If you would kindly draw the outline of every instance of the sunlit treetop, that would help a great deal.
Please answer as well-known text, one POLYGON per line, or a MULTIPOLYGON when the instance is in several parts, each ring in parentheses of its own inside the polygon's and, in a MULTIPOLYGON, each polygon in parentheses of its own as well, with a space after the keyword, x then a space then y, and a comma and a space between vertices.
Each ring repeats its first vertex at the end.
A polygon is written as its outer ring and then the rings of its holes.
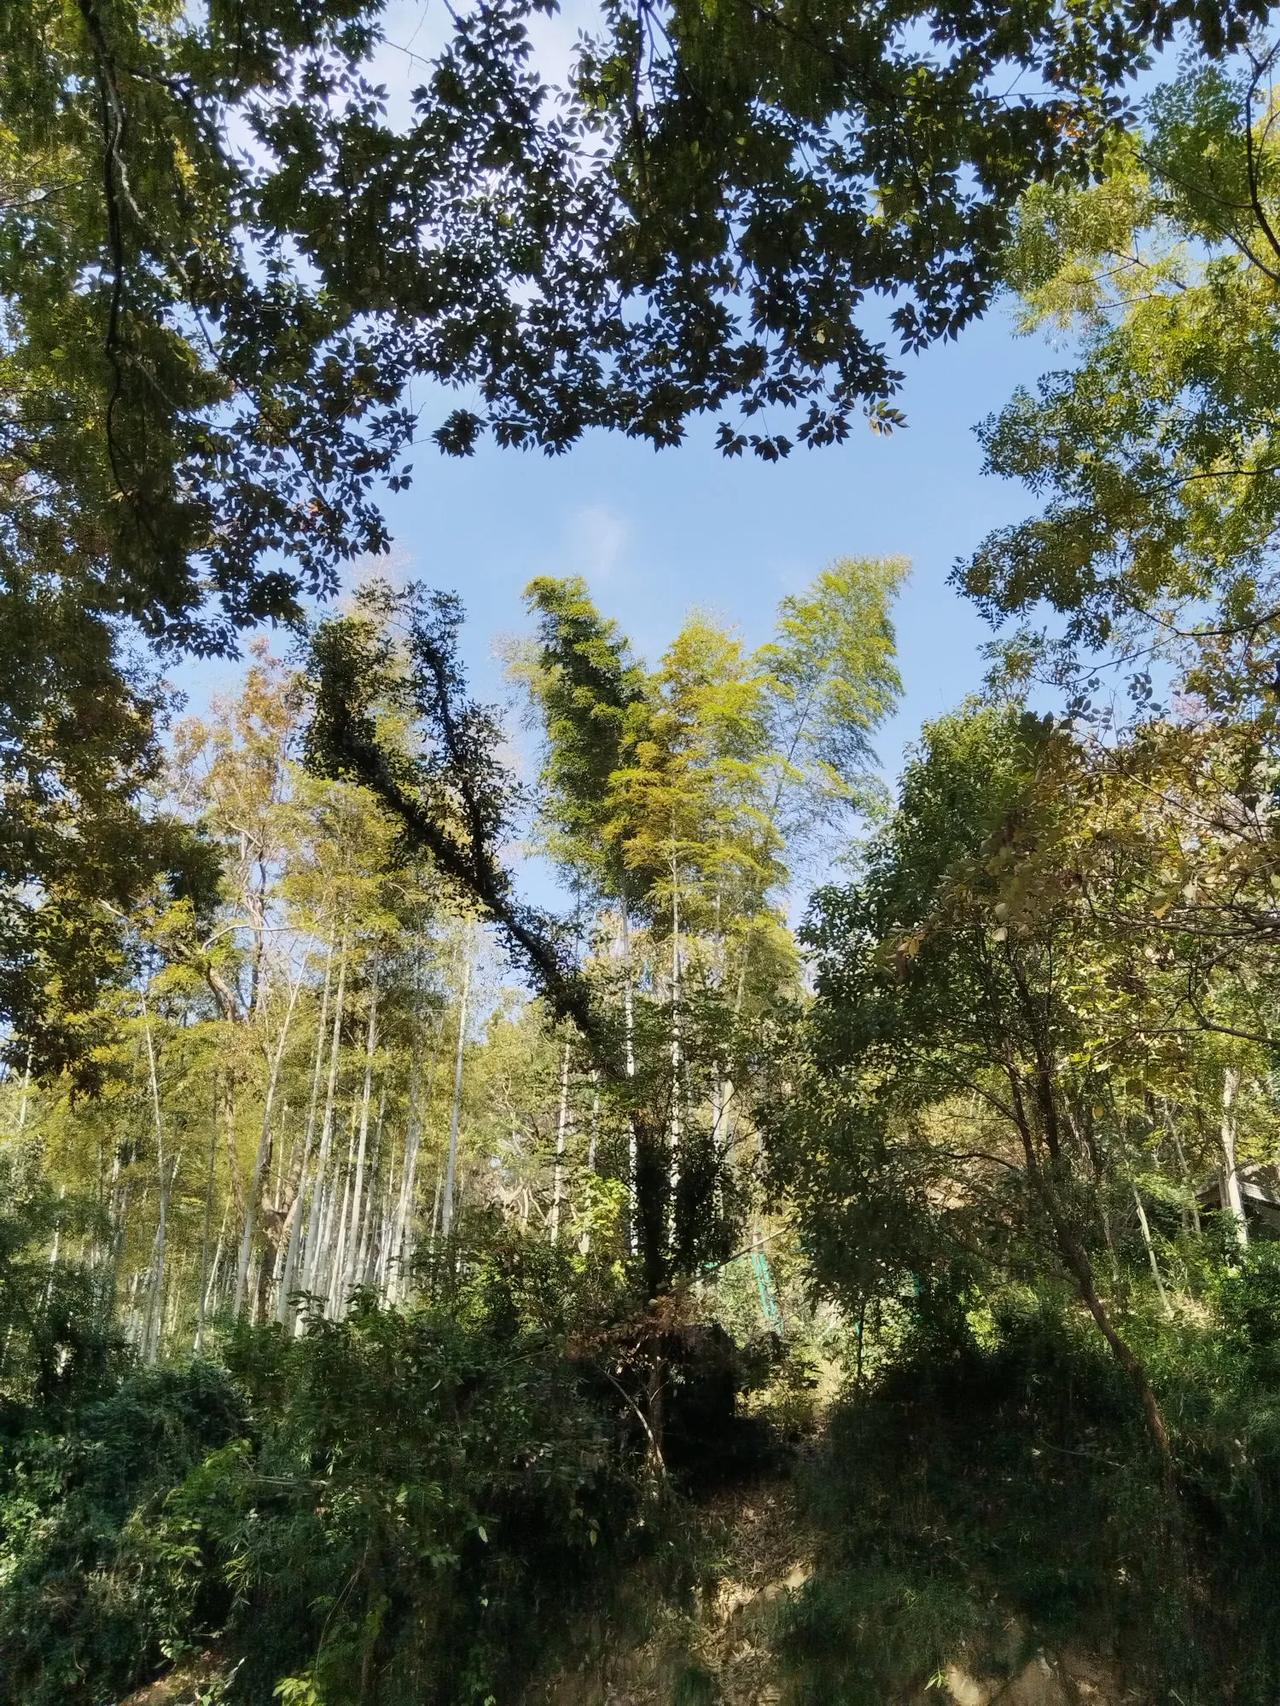
MULTIPOLYGON (((1280 163, 1274 50, 1235 73, 1194 67, 1149 99, 1141 128, 1110 147, 1105 178, 1095 186, 1039 185, 1025 199, 1005 265, 1028 326, 1055 326, 1078 338, 1073 361, 1016 396, 978 429, 989 469, 1028 485, 1039 506, 1025 521, 992 533, 956 574, 992 618, 1028 624, 1010 652, 1016 673, 1051 657, 1067 671, 1101 652, 1146 659, 1152 650, 1183 653, 1221 640, 1212 673, 1240 670, 1239 689, 1250 694, 1272 679, 1279 598, 1275 550, 1280 514, 1280 439, 1274 401, 1280 377, 1280 163), (1047 649, 1034 631, 1045 615, 1058 641, 1047 649)), ((1140 700, 1151 685, 1134 677, 1140 700)))

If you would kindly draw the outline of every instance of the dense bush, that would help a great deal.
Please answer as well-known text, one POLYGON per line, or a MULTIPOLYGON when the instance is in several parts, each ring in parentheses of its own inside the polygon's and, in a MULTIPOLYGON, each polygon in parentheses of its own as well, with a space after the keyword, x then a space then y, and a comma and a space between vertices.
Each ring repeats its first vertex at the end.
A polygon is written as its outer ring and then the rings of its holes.
POLYGON ((221 1348, 225 1366, 202 1363, 139 1371, 118 1351, 113 1390, 76 1406, 12 1405, 0 1496, 0 1700, 9 1706, 110 1702, 186 1650, 214 1639, 233 1678, 228 1697, 263 1706, 274 1698, 335 1706, 481 1702, 524 1682, 566 1629, 608 1593, 612 1569, 651 1536, 656 1513, 633 1415, 620 1392, 599 1380, 571 1337, 576 1321, 605 1307, 599 1276, 578 1273, 542 1245, 495 1237, 449 1273, 433 1277, 428 1302, 401 1313, 360 1297, 345 1321, 310 1320, 299 1338, 274 1327, 238 1330, 221 1348))
POLYGON ((231 1350, 232 1365, 264 1427, 256 1450, 236 1445, 204 1463, 174 1496, 171 1521, 212 1539, 220 1571, 235 1593, 227 1641, 244 1662, 238 1681, 243 1698, 264 1701, 283 1676, 296 1678, 299 1700, 409 1703, 482 1701, 527 1675, 573 1605, 578 1611, 626 1540, 639 1496, 632 1460, 611 1414, 587 1401, 570 1363, 539 1335, 433 1309, 404 1315, 365 1306, 340 1323, 316 1322, 303 1340, 245 1334, 231 1350))
POLYGON ((1280 1265, 1264 1250, 1221 1280, 1213 1306, 1194 1322, 1137 1321, 1174 1425, 1180 1485, 1168 1502, 1123 1377, 1080 1317, 1025 1298, 1005 1300, 982 1318, 981 1330, 943 1347, 934 1336, 884 1369, 868 1390, 849 1395, 833 1414, 827 1446, 810 1479, 810 1502, 823 1538, 815 1576, 791 1608, 786 1646, 802 1700, 873 1706, 920 1687, 966 1649, 1015 1668, 1038 1643, 1089 1649, 1118 1665, 1143 1699, 1180 1699, 1187 1706, 1271 1706, 1280 1694, 1280 1613, 1274 1600, 1274 1510, 1280 1498, 1280 1371, 1276 1363, 1280 1265))
POLYGON ((74 1702, 112 1702, 167 1654, 180 1650, 219 1622, 227 1601, 196 1536, 175 1526, 169 1515, 169 1494, 210 1454, 246 1432, 244 1401, 224 1371, 205 1362, 186 1366, 135 1371, 122 1364, 111 1394, 90 1399, 68 1413, 64 1407, 10 1408, 0 1467, 0 1698, 8 1706, 70 1706, 74 1702))

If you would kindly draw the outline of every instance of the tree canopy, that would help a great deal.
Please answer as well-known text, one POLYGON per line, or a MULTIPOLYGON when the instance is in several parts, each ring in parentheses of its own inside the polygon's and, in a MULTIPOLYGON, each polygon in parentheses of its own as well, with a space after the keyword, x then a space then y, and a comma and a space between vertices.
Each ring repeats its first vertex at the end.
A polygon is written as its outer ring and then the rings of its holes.
MULTIPOLYGON (((1063 1702, 1273 1706, 1280 1693, 1273 1512, 1280 1497, 1280 589, 1276 555, 1277 97, 1262 0, 826 5, 825 0, 603 0, 555 83, 536 46, 542 0, 482 0, 397 40, 385 0, 44 0, 0 11, 0 1705, 492 1706, 539 1700, 1063 1702), (988 471, 1023 481, 1031 514, 976 543, 948 513, 955 585, 992 624, 985 677, 894 757, 936 564, 921 562, 897 640, 907 561, 850 551, 799 580, 776 561, 777 605, 610 615, 599 582, 537 563, 491 704, 467 668, 466 592, 377 575, 417 447, 566 450, 597 428, 672 448, 697 429, 762 462, 897 425, 902 359, 962 330, 1001 291, 1064 349, 1057 369, 977 428, 988 471), (383 88, 389 55, 417 86, 383 88)), ((732 583, 767 563, 738 541, 732 583)))

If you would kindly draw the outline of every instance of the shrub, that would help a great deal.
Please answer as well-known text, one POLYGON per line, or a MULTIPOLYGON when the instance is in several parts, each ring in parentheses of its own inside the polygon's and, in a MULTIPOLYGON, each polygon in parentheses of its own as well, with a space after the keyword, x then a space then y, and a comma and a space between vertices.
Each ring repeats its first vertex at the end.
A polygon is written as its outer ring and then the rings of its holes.
POLYGON ((204 1361, 189 1366, 119 1372, 115 1391, 83 1404, 68 1417, 63 1407, 12 1411, 0 1477, 0 1696, 4 1706, 58 1706, 112 1701, 220 1620, 226 1602, 191 1536, 174 1527, 166 1514, 169 1494, 206 1456, 245 1429, 243 1404, 225 1372, 204 1361))

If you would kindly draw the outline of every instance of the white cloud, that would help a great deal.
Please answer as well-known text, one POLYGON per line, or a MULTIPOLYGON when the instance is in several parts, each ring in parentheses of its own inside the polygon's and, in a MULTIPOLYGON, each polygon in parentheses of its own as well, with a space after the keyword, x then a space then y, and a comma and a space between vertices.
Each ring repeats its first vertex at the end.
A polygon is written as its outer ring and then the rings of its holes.
POLYGON ((566 527, 567 547, 567 572, 580 574, 586 579, 596 581, 612 579, 624 564, 630 537, 630 528, 625 517, 606 505, 584 505, 571 513, 566 527))

